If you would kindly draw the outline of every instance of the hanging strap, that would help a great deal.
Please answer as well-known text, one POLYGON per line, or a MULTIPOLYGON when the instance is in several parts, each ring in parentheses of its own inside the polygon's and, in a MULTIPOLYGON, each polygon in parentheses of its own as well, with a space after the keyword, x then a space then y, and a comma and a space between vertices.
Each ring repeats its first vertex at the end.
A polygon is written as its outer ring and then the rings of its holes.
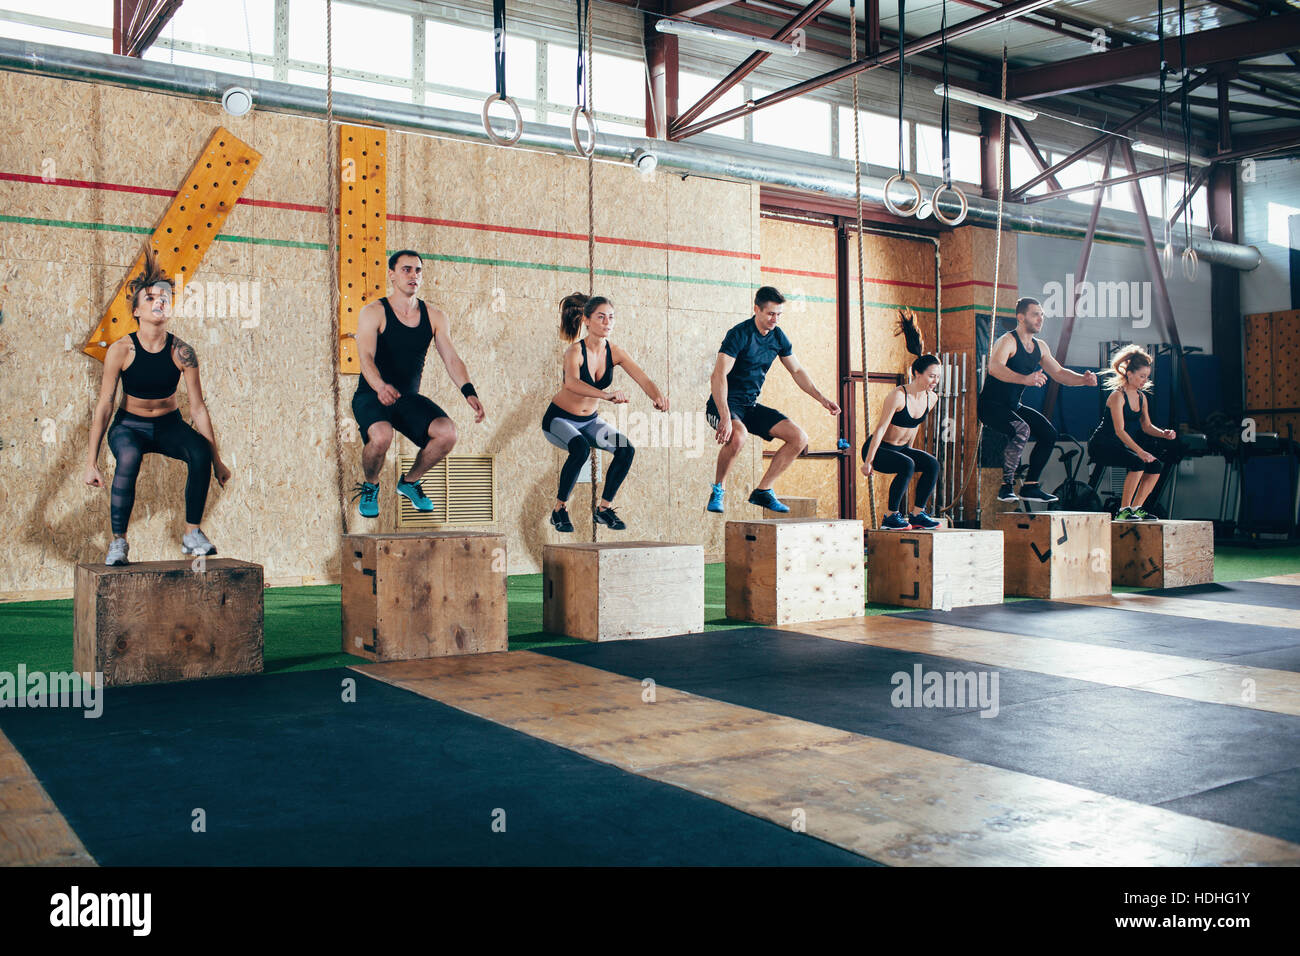
POLYGON ((590 16, 589 6, 591 0, 578 0, 577 5, 577 106, 579 110, 586 111, 588 107, 587 91, 588 23, 590 16))
POLYGON ((505 0, 493 0, 494 36, 494 55, 496 92, 504 101, 507 97, 506 86, 506 39, 507 33, 505 0))
POLYGON ((899 29, 898 33, 899 43, 898 70, 898 174, 900 178, 905 177, 906 173, 904 158, 904 135, 903 131, 904 117, 904 99, 905 87, 904 80, 905 20, 905 0, 899 0, 899 29))
POLYGON ((942 167, 942 181, 945 186, 951 186, 950 130, 949 61, 946 35, 947 19, 947 0, 943 0, 941 18, 941 44, 943 92, 941 118, 942 167))

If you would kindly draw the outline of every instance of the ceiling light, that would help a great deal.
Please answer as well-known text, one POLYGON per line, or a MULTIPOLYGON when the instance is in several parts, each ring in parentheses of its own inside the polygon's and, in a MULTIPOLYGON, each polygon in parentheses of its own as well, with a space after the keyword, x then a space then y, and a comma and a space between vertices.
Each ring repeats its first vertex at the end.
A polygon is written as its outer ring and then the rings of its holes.
POLYGON ((715 28, 694 22, 674 20, 664 18, 657 21, 655 27, 658 32, 687 37, 692 37, 734 44, 779 55, 798 55, 798 48, 794 43, 749 35, 715 28))
MULTIPOLYGON (((949 98, 1028 121, 1036 119, 1038 115, 1037 111, 1022 105, 950 85, 948 89, 949 98)), ((944 86, 940 84, 934 88, 935 95, 943 96, 944 86)))

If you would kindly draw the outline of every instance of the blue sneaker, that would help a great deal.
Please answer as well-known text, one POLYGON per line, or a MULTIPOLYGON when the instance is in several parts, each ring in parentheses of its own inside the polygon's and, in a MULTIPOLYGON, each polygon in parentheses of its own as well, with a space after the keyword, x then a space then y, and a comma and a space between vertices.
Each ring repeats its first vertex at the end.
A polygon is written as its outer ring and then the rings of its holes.
POLYGON ((909 530, 911 525, 908 519, 898 512, 894 512, 883 519, 881 525, 882 530, 909 530))
POLYGON ((399 480, 397 484, 397 492, 407 498, 416 510, 423 512, 430 512, 434 510, 434 503, 425 496, 419 481, 411 482, 399 480))
POLYGON ((724 513, 724 496, 725 492, 722 484, 713 484, 711 487, 711 493, 710 498, 706 507, 706 511, 716 513, 724 513))
POLYGON ((759 506, 775 513, 788 513, 790 509, 776 498, 774 492, 770 489, 755 489, 748 499, 749 503, 759 506))
POLYGON ((360 499, 358 505, 358 511, 361 516, 371 518, 377 517, 379 512, 378 503, 379 483, 361 482, 354 486, 353 500, 360 499))
POLYGON ((942 523, 928 515, 925 511, 920 511, 909 516, 908 520, 914 529, 931 530, 941 527, 942 523))

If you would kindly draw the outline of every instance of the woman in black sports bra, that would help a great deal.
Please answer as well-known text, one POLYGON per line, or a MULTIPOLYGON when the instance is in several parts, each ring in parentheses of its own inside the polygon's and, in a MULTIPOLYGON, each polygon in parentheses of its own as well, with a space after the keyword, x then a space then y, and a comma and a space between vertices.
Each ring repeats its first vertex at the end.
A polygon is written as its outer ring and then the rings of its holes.
POLYGON ((918 429, 938 400, 930 400, 940 381, 942 370, 938 358, 931 354, 924 354, 924 343, 912 317, 902 313, 898 329, 905 337, 909 351, 918 356, 911 366, 912 378, 908 385, 895 388, 884 401, 880 419, 868 443, 864 444, 861 471, 869 480, 874 471, 895 474, 889 493, 889 512, 882 521, 882 530, 936 529, 941 523, 927 514, 925 507, 935 488, 938 475, 938 459, 922 450, 912 447, 918 429), (904 513, 906 493, 914 474, 918 477, 914 501, 917 511, 909 515, 904 513))
POLYGON ((1089 456, 1094 462, 1127 469, 1120 511, 1115 516, 1116 520, 1145 520, 1154 518, 1142 508, 1158 480, 1162 467, 1158 439, 1173 440, 1178 436, 1172 429, 1156 429, 1150 421, 1146 392, 1151 386, 1152 361, 1150 355, 1136 345, 1130 345, 1116 353, 1105 376, 1105 387, 1112 391, 1101 419, 1089 442, 1089 456))
POLYGON ((148 249, 144 272, 128 283, 127 291, 139 329, 113 342, 106 351, 100 395, 92 416, 85 482, 94 487, 104 487, 98 464, 100 444, 105 435, 116 460, 110 495, 110 515, 113 537, 105 564, 128 564, 127 528, 134 502, 136 481, 144 454, 156 453, 187 462, 188 470, 185 494, 186 530, 182 539, 182 553, 189 555, 216 555, 216 549, 200 529, 210 478, 214 475, 223 487, 232 473, 219 456, 214 430, 204 399, 195 349, 164 329, 172 315, 172 281, 157 264, 152 249, 148 249), (177 404, 177 385, 184 374, 194 428, 183 420, 177 404), (119 379, 123 388, 123 399, 110 426, 109 419, 119 379))
POLYGON ((612 509, 612 502, 631 465, 636 450, 626 438, 595 413, 601 399, 620 405, 629 401, 622 390, 610 390, 615 366, 622 366, 651 399, 656 409, 667 412, 669 403, 658 388, 622 348, 614 346, 607 339, 614 326, 614 310, 609 298, 573 293, 560 303, 562 335, 572 342, 585 324, 587 336, 569 346, 564 353, 564 383, 543 416, 542 428, 548 441, 569 453, 562 468, 556 500, 549 520, 561 533, 574 531, 566 505, 592 446, 612 453, 613 459, 608 470, 603 497, 592 515, 595 522, 620 531, 627 527, 612 509))

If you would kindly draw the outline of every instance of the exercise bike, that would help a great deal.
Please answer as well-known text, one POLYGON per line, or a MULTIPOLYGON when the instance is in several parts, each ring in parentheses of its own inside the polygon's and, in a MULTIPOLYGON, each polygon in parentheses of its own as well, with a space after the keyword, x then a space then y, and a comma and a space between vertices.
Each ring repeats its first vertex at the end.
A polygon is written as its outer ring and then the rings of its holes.
POLYGON ((1082 464, 1084 446, 1069 433, 1061 433, 1058 438, 1057 444, 1061 462, 1066 470, 1066 479, 1052 492, 1059 500, 1050 504, 1050 510, 1097 512, 1115 510, 1103 506, 1103 502, 1095 489, 1088 483, 1078 479, 1078 472, 1082 464), (1073 448, 1059 447, 1066 443, 1073 444, 1073 448))

